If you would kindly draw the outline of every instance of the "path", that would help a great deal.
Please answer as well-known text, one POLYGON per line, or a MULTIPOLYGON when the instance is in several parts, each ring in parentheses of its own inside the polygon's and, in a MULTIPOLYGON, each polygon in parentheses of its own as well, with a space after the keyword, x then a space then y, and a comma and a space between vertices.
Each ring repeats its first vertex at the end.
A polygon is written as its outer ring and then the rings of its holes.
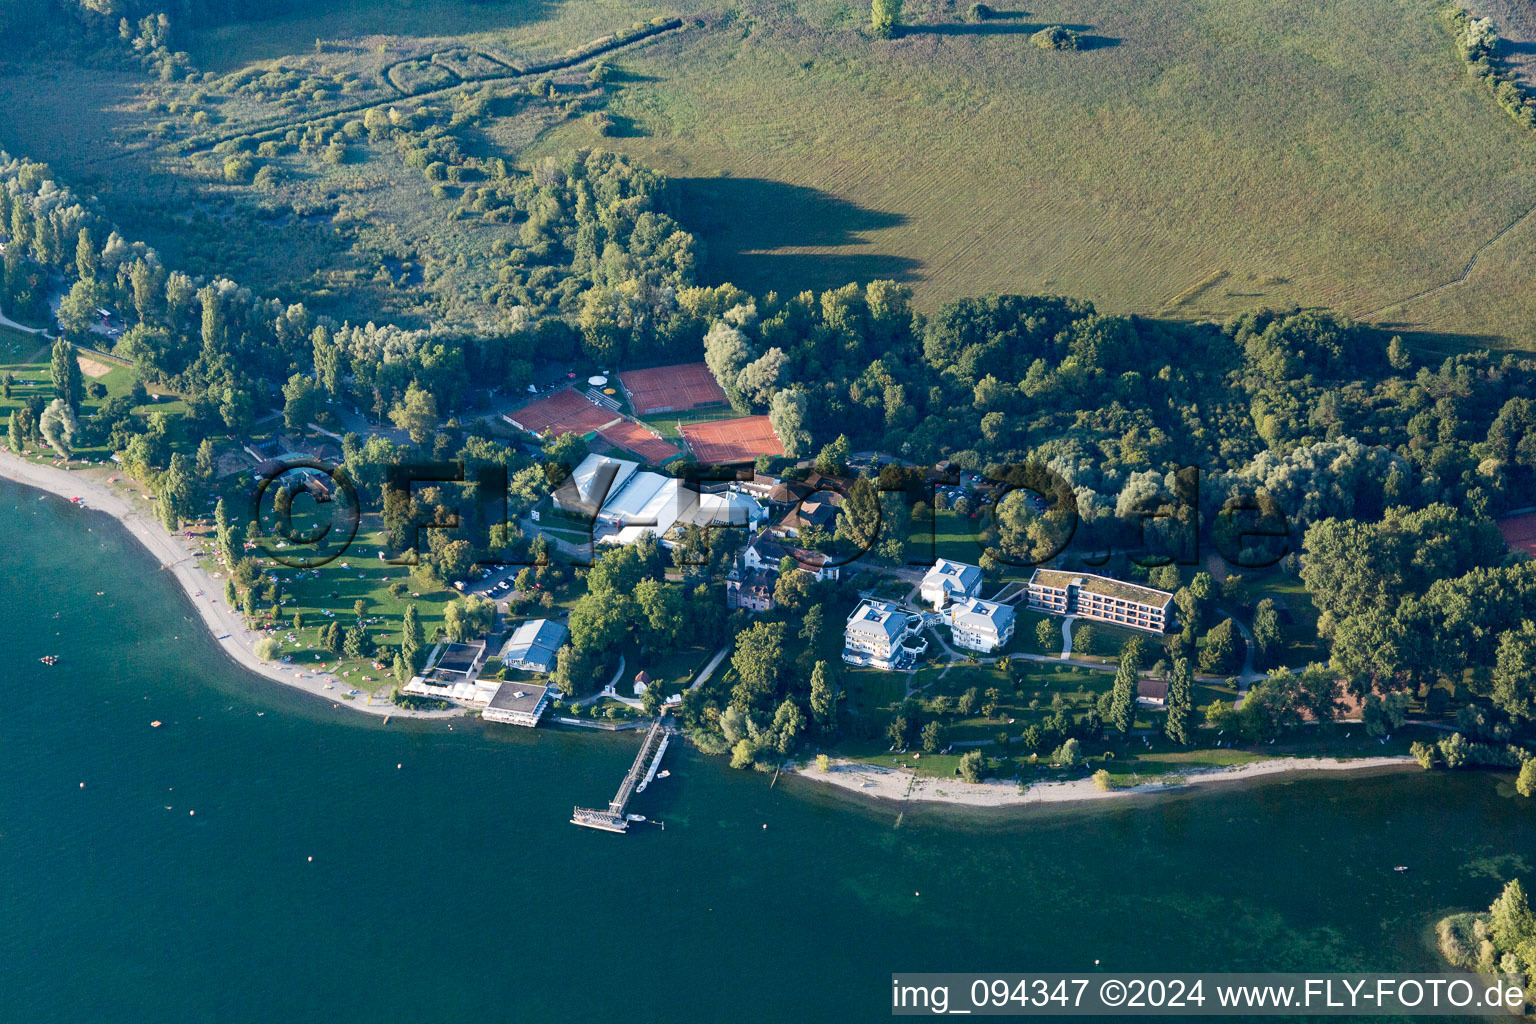
POLYGON ((718 651, 704 667, 688 687, 689 690, 696 690, 708 680, 729 651, 731 646, 727 644, 718 651))
POLYGON ((40 335, 44 337, 53 337, 45 328, 32 328, 8 318, 1 310, 0 312, 0 326, 5 327, 25 333, 35 335, 40 335))
POLYGON ((1072 647, 1071 627, 1077 616, 1068 615, 1063 617, 1061 625, 1062 645, 1062 650, 1059 656, 1061 660, 1065 661, 1070 659, 1072 647))
MULTIPOLYGON (((615 52, 653 39, 684 27, 683 20, 674 18, 660 25, 649 26, 629 37, 616 39, 601 45, 588 44, 574 55, 530 66, 520 71, 499 61, 508 68, 508 74, 479 77, 462 77, 453 72, 456 80, 450 84, 338 108, 313 117, 272 121, 245 126, 234 132, 189 139, 172 147, 175 152, 189 154, 210 151, 220 143, 245 138, 256 139, 378 108, 385 108, 406 101, 436 97, 459 90, 493 83, 514 82, 579 67, 615 52)), ((430 59, 423 56, 389 65, 388 71, 413 60, 430 59)), ((385 83, 399 91, 399 86, 386 76, 385 83)), ((134 151, 124 148, 123 153, 134 151)))
POLYGON ((1385 312, 1409 304, 1427 296, 1452 288, 1465 282, 1484 252, 1512 231, 1536 212, 1536 205, 1533 205, 1481 245, 1474 251, 1459 275, 1451 280, 1415 293, 1405 298, 1396 300, 1378 309, 1359 315, 1356 319, 1363 321, 1375 319, 1385 312))

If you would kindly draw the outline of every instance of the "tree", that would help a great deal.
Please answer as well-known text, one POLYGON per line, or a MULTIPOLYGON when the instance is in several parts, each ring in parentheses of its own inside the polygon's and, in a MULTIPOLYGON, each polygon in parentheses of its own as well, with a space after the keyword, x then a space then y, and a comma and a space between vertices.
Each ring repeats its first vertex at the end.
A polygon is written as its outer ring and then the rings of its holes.
POLYGON ((961 757, 957 770, 965 782, 975 784, 980 782, 982 778, 983 760, 981 752, 977 750, 971 750, 961 757))
POLYGON ((283 386, 284 408, 283 412, 285 428, 290 431, 303 431, 315 416, 316 400, 316 388, 313 380, 301 374, 294 373, 283 386))
POLYGON ((921 730, 921 741, 924 753, 937 753, 943 747, 945 738, 945 728, 938 720, 931 720, 921 730))
POLYGON ((1402 691, 1391 691, 1383 697, 1373 692, 1367 695, 1364 701, 1362 712, 1362 722, 1368 734, 1377 739, 1391 734, 1405 723, 1410 699, 1408 694, 1402 691))
POLYGON ((1522 765, 1517 778, 1516 787, 1518 794, 1527 797, 1536 797, 1536 758, 1528 758, 1522 765))
POLYGON ((1167 717, 1165 724, 1165 732, 1169 739, 1178 744, 1186 745, 1191 741, 1190 720, 1193 708, 1192 701, 1192 670, 1188 658, 1179 658, 1174 661, 1168 682, 1167 717))
POLYGON ((1137 705, 1138 682, 1142 658, 1142 641, 1134 637, 1127 640, 1122 649, 1119 664, 1111 693, 1111 701, 1109 721, 1120 733, 1127 735, 1133 724, 1137 705))
POLYGON ((401 652, 413 672, 420 667, 420 655, 424 642, 424 634, 415 603, 406 606, 402 620, 401 652))
POLYGON ((196 452, 195 461, 195 470, 198 480, 205 485, 212 482, 216 473, 217 467, 213 443, 211 439, 205 437, 200 442, 196 452))
POLYGON ((26 436, 23 426, 22 415, 24 408, 18 408, 13 410, 8 422, 8 440, 9 446, 13 453, 19 453, 25 448, 26 436))
POLYGON ((871 9, 871 28, 876 36, 886 39, 893 38, 900 26, 902 4, 901 0, 872 0, 871 9))
POLYGON ((781 623, 756 622, 738 635, 732 661, 738 680, 732 691, 732 705, 744 713, 757 709, 766 709, 767 703, 776 692, 779 675, 783 662, 783 642, 785 626, 781 623))
POLYGON ((814 720, 824 734, 831 732, 836 724, 837 693, 828 663, 824 661, 817 661, 812 670, 810 686, 810 706, 814 720))
POLYGON ((370 635, 360 620, 346 630, 343 639, 343 653, 347 658, 358 659, 371 655, 373 651, 373 645, 370 635))
POLYGON ((1259 602, 1254 611, 1251 629, 1255 651, 1256 661, 1260 667, 1268 667, 1274 659, 1274 654, 1280 649, 1282 638, 1278 616, 1272 599, 1264 598, 1259 602))
POLYGON ((1081 745, 1075 737, 1066 739, 1052 754, 1050 760, 1052 764, 1059 764, 1064 767, 1075 768, 1082 762, 1081 745))
POLYGON ((837 539, 850 545, 861 554, 870 551, 878 540, 882 523, 882 512, 879 493, 870 477, 861 476, 856 480, 843 504, 839 507, 835 535, 837 539))
POLYGON ((1517 720, 1536 720, 1536 624, 1529 619, 1521 621, 1518 627, 1502 634, 1499 640, 1492 678, 1492 699, 1495 705, 1517 720))
POLYGON ((44 438, 59 455, 66 459, 70 458, 72 441, 77 429, 77 423, 74 411, 63 399, 56 398, 47 407, 40 418, 39 425, 44 438))
POLYGON ((1093 654, 1097 633, 1091 624, 1078 622, 1074 624, 1071 630, 1071 640, 1072 654, 1093 654))
POLYGON ((737 391, 745 401, 758 408, 768 405, 773 395, 779 388, 787 371, 787 357, 782 349, 775 347, 767 350, 761 357, 745 366, 738 375, 736 382, 737 391))
POLYGON ((175 531, 180 528, 182 522, 192 518, 194 510, 193 493, 190 464, 185 455, 177 452, 172 457, 168 468, 161 479, 158 494, 162 519, 169 530, 175 531))
POLYGON ((1209 673, 1224 674, 1232 671, 1240 661, 1237 645, 1240 639, 1237 635, 1231 618, 1226 618, 1207 632, 1204 645, 1199 656, 1199 663, 1202 670, 1209 673))
POLYGON ((775 393, 770 403, 769 414, 770 425, 783 444, 785 456, 792 458, 804 457, 812 442, 811 435, 806 425, 808 417, 808 399, 804 392, 786 389, 775 393))
POLYGON ((450 639, 456 642, 464 642, 489 632, 495 618, 495 603, 487 598, 476 595, 468 595, 449 604, 445 610, 444 627, 450 639))
POLYGON ((909 721, 904 715, 895 715, 887 726, 887 736, 890 740, 893 747, 897 749, 903 750, 907 747, 911 726, 909 721))
POLYGON ((826 475, 837 476, 847 472, 847 463, 850 445, 846 434, 839 434, 837 438, 823 446, 815 461, 816 472, 826 475))
POLYGON ((413 444, 421 446, 429 440, 438 423, 438 412, 435 397, 413 381, 408 387, 404 396, 390 411, 390 420, 399 428, 407 431, 413 444))
POLYGON ((71 343, 63 338, 59 338, 53 345, 50 371, 55 397, 64 401, 73 412, 78 412, 84 395, 83 380, 76 351, 71 343))
POLYGON ((1049 619, 1041 619, 1036 626, 1035 632, 1038 645, 1043 652, 1048 652, 1059 646, 1061 632, 1058 624, 1049 619))

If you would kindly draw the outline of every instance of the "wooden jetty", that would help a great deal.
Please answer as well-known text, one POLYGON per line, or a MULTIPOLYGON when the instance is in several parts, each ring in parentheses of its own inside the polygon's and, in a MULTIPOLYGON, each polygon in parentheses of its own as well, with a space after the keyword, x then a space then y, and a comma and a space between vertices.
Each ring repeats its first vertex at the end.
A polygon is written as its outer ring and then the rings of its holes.
POLYGON ((670 720, 665 716, 656 719, 649 728, 639 751, 607 809, 575 808, 571 820, 572 824, 618 833, 627 832, 629 823, 626 813, 627 804, 632 795, 645 787, 654 776, 667 746, 670 735, 670 720))

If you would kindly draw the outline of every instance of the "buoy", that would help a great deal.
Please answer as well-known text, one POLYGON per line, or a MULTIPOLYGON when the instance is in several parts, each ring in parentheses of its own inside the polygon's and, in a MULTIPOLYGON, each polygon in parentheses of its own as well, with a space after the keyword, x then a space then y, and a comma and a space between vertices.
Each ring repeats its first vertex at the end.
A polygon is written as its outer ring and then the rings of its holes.
POLYGON ((189 816, 195 816, 195 810, 189 810, 189 816))
POLYGON ((308 862, 312 862, 314 857, 310 856, 307 859, 308 862))
POLYGON ((85 784, 86 783, 83 782, 79 783, 79 788, 81 788, 81 789, 85 788, 85 784))
POLYGON ((403 768, 403 763, 397 763, 397 770, 399 770, 403 768))

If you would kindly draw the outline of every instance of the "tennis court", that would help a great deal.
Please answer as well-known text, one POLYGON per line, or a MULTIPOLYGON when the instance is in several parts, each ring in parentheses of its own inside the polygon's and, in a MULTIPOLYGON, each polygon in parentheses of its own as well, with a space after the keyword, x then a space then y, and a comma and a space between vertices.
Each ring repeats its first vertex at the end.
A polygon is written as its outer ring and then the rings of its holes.
POLYGON ((658 464, 678 454, 678 449, 631 419, 596 405, 574 389, 565 388, 543 399, 538 399, 504 417, 515 426, 535 434, 557 436, 565 433, 596 434, 608 443, 637 455, 649 462, 658 464))
POLYGON ((724 464, 754 460, 759 455, 784 455, 782 443, 774 432, 767 416, 750 416, 731 419, 682 424, 678 429, 700 463, 709 464, 724 464))
POLYGON ((598 429, 615 418, 615 413, 597 406, 573 389, 565 388, 545 398, 537 400, 507 415, 508 421, 521 429, 537 434, 548 432, 552 435, 571 433, 585 434, 598 429))
POLYGON ((685 411, 700 407, 726 403, 726 396, 705 363, 695 363, 626 371, 618 375, 636 415, 642 416, 660 413, 685 411))
POLYGON ((1496 521, 1496 525, 1510 549, 1522 551, 1528 554, 1536 555, 1536 514, 1524 514, 1496 521))

